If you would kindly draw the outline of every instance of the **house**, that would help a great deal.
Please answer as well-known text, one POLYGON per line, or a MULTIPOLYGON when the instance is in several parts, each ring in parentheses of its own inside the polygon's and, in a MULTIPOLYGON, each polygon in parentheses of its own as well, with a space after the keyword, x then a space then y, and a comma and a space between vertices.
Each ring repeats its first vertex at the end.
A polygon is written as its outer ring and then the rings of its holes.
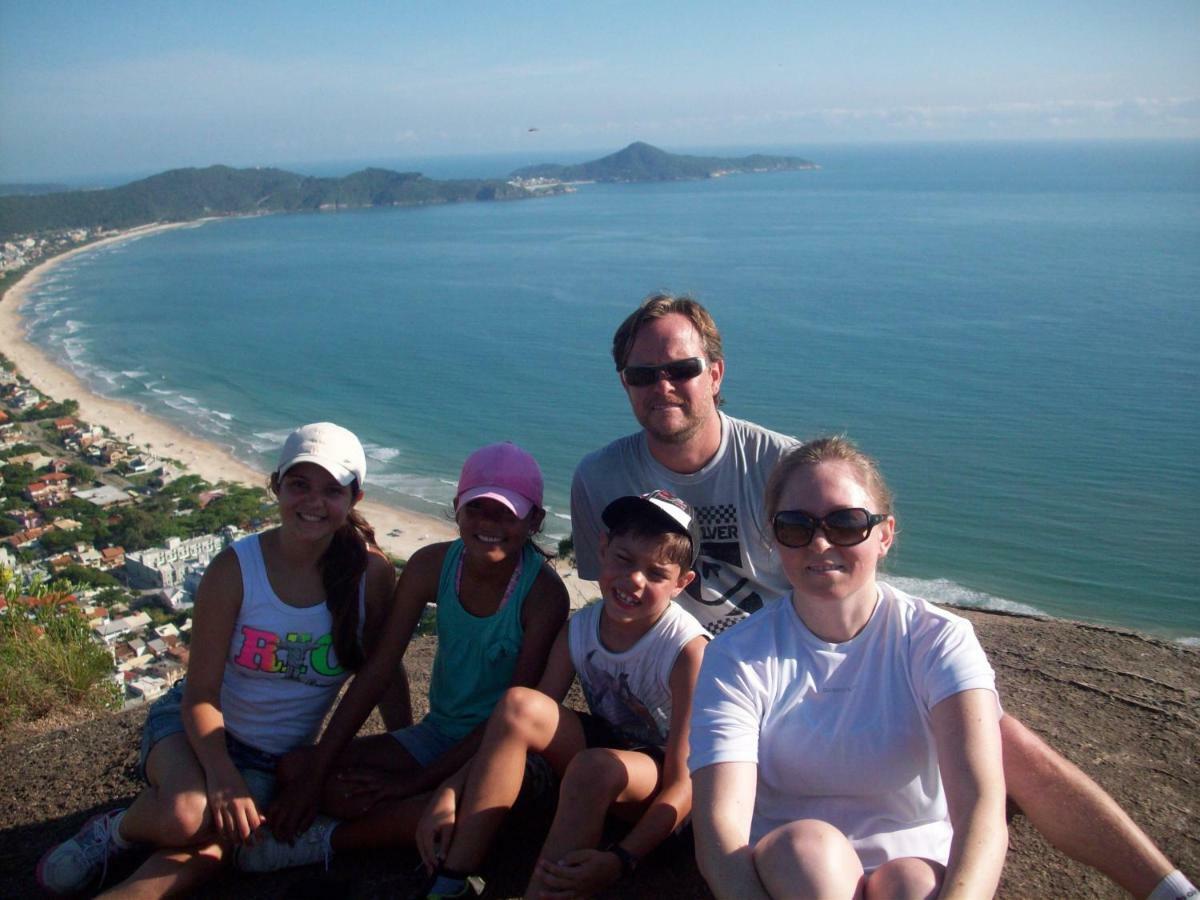
POLYGON ((49 466, 54 459, 39 452, 34 451, 10 457, 7 461, 10 464, 23 465, 21 464, 29 465, 32 469, 36 471, 49 466))
POLYGON ((5 513, 6 516, 16 522, 24 529, 34 528, 44 524, 41 516, 36 510, 29 508, 22 508, 24 509, 11 510, 5 513))
POLYGON ((225 496, 225 490, 215 489, 209 491, 201 492, 197 497, 197 504, 200 509, 204 509, 208 504, 215 500, 225 496))
POLYGON ((70 490, 69 483, 59 480, 49 480, 52 475, 47 475, 44 479, 29 483, 23 493, 24 497, 41 507, 50 507, 62 502, 70 497, 70 490))
MULTIPOLYGON (((141 613, 137 613, 93 626, 93 632, 107 645, 111 647, 115 645, 118 640, 128 634, 139 632, 151 621, 148 615, 141 613)), ((139 641, 140 646, 144 649, 144 642, 139 641)))
POLYGON ((133 697, 133 704, 151 702, 166 692, 169 686, 165 679, 147 675, 143 675, 126 684, 133 697))
POLYGON ((221 535, 209 534, 185 540, 178 538, 170 538, 165 546, 132 552, 126 555, 125 569, 129 586, 140 588, 165 588, 183 584, 189 566, 206 565, 225 545, 225 539, 221 535))
POLYGON ((78 427, 78 421, 72 417, 54 418, 53 424, 57 432, 61 435, 75 431, 78 427))
POLYGON ((87 501, 94 505, 103 508, 116 504, 130 502, 131 497, 128 493, 110 485, 104 485, 97 488, 92 488, 74 491, 74 496, 87 501))
POLYGON ((99 622, 92 625, 92 630, 96 637, 112 648, 121 637, 129 632, 129 628, 124 618, 120 618, 99 622))
POLYGON ((99 561, 98 568, 104 570, 108 570, 125 565, 126 557, 123 547, 117 546, 115 547, 102 548, 99 552, 99 561))
POLYGON ((35 542, 49 529, 46 527, 34 527, 13 534, 4 539, 4 543, 15 549, 26 549, 32 547, 35 542))
POLYGON ((171 612, 178 612, 190 609, 194 606, 194 592, 190 592, 183 588, 176 587, 165 590, 162 596, 164 606, 171 612))
POLYGON ((24 411, 35 408, 42 400, 41 395, 36 391, 32 389, 24 389, 16 392, 10 400, 12 406, 19 411, 24 411))
POLYGON ((127 456, 127 450, 125 446, 112 442, 108 442, 100 450, 100 461, 106 466, 112 466, 119 462, 123 461, 127 456))

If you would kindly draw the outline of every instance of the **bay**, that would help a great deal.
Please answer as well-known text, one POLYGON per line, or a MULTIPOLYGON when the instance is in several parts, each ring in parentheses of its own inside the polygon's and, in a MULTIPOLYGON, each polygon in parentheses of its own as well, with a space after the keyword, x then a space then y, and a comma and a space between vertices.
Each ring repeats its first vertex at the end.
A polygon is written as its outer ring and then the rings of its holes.
POLYGON ((726 338, 726 411, 801 437, 844 430, 880 459, 898 496, 900 544, 889 560, 892 578, 930 597, 1116 624, 1186 639, 1200 637, 1200 606, 1189 581, 1200 557, 1191 534, 1200 516, 1200 412, 1195 393, 1200 380, 1200 145, 1193 143, 994 144, 762 148, 812 157, 822 169, 679 183, 581 186, 576 194, 532 201, 220 220, 75 257, 44 279, 29 303, 33 337, 104 393, 126 399, 220 444, 265 470, 283 435, 298 422, 329 418, 355 429, 368 445, 372 495, 426 512, 446 510, 462 459, 481 443, 511 438, 535 453, 545 469, 552 533, 566 535, 570 473, 582 454, 635 427, 608 354, 613 329, 644 295, 659 289, 693 293, 711 309, 726 338))

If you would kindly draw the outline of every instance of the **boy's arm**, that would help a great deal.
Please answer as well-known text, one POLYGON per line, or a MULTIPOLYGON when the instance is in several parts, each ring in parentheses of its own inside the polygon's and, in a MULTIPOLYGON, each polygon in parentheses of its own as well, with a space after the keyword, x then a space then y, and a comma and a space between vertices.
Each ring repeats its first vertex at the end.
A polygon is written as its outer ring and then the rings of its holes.
POLYGON ((641 817, 630 832, 619 842, 619 846, 634 857, 640 859, 655 848, 686 820, 692 805, 692 783, 687 767, 689 726, 695 686, 707 640, 705 636, 696 636, 680 650, 669 679, 672 707, 660 788, 641 817))

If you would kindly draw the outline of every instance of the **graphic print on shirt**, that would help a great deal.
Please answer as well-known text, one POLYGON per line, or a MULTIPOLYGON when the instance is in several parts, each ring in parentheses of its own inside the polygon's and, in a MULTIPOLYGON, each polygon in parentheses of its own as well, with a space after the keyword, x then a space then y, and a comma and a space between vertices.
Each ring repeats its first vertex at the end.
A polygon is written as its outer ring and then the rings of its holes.
POLYGON ((282 636, 244 624, 241 629, 242 644, 233 660, 236 665, 259 672, 276 674, 283 678, 313 685, 324 685, 341 676, 344 671, 337 661, 333 646, 333 637, 330 632, 315 638, 309 632, 289 632, 282 636))
POLYGON ((655 715, 629 688, 628 673, 622 672, 616 675, 591 662, 597 651, 593 650, 587 654, 587 677, 580 679, 590 710, 636 744, 659 746, 664 744, 669 724, 666 720, 658 721, 655 715))
MULTIPOLYGON (((708 606, 731 604, 744 614, 753 613, 762 607, 763 599, 743 574, 743 560, 737 507, 734 503, 696 507, 695 514, 701 530, 701 554, 697 563, 698 577, 686 589, 688 594, 699 603, 708 606)), ((745 616, 734 615, 731 622, 718 621, 707 626, 713 634, 745 616)))

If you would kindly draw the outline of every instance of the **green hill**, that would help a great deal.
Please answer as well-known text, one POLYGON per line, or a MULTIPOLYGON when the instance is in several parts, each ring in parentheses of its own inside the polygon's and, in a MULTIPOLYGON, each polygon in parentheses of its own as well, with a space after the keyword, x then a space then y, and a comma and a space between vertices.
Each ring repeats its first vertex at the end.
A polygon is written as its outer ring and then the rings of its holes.
POLYGON ((358 207, 403 206, 453 202, 525 199, 536 195, 532 192, 501 180, 434 180, 413 172, 403 173, 370 168, 341 178, 315 178, 272 168, 236 169, 225 166, 172 170, 116 188, 37 195, 0 197, 0 239, 48 230, 74 228, 123 229, 159 221, 183 221, 210 216, 272 212, 289 212, 358 207))
POLYGON ((758 154, 738 158, 708 157, 674 154, 642 142, 635 142, 622 150, 603 158, 580 164, 567 166, 547 163, 522 168, 511 173, 514 178, 544 178, 562 181, 589 181, 624 182, 665 181, 708 178, 725 174, 797 170, 818 168, 814 162, 796 157, 771 156, 758 154))

